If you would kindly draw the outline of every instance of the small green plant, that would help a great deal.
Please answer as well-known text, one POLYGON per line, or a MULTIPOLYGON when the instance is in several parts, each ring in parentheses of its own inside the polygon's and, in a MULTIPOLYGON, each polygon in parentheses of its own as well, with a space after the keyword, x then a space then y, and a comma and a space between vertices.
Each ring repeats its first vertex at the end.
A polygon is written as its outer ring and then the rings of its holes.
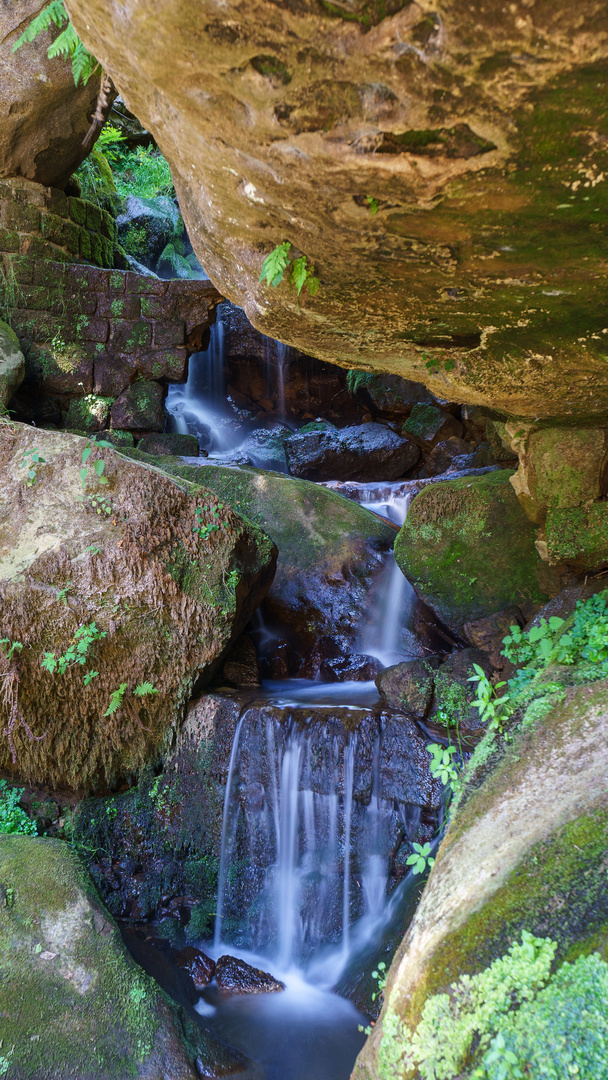
POLYGON ((76 86, 81 82, 85 85, 93 74, 100 69, 99 63, 84 46, 74 30, 62 0, 51 0, 30 23, 13 47, 13 53, 28 42, 32 42, 39 34, 55 27, 60 31, 48 48, 47 55, 51 59, 57 56, 62 56, 71 62, 73 79, 76 86))
MULTIPOLYGON (((376 980, 377 984, 377 988, 372 994, 370 999, 374 1002, 382 996, 386 983, 386 962, 380 962, 375 970, 371 974, 372 979, 376 980)), ((366 1026, 359 1024, 357 1029, 368 1036, 371 1034, 372 1028, 371 1024, 366 1026)))
POLYGON ((264 260, 259 280, 277 288, 284 278, 289 267, 288 279, 299 297, 305 285, 311 297, 316 294, 320 286, 319 278, 314 274, 314 267, 305 254, 295 257, 292 251, 292 246, 289 241, 285 241, 275 247, 264 260))
POLYGON ((447 358, 442 361, 434 358, 429 360, 426 359, 426 354, 423 354, 423 358, 427 361, 425 365, 430 374, 438 374, 442 366, 445 371, 449 372, 453 370, 455 366, 455 362, 453 358, 447 358))
POLYGON ((159 692, 150 682, 144 681, 136 686, 132 693, 137 697, 142 698, 151 695, 158 694, 159 692))
POLYGON ((127 683, 121 683, 119 687, 111 693, 110 702, 104 716, 105 717, 113 715, 120 710, 123 704, 123 701, 128 685, 127 683))
POLYGON ((100 133, 96 143, 96 148, 104 154, 108 162, 113 165, 122 159, 122 144, 126 144, 126 138, 118 127, 110 123, 106 123, 100 133))
POLYGON ((203 523, 203 513, 211 514, 213 518, 219 519, 219 513, 217 507, 212 507, 207 505, 203 507, 197 507, 195 511, 196 524, 193 527, 193 531, 197 534, 200 539, 206 539, 214 532, 219 530, 220 526, 215 522, 203 523))
POLYGON ((37 478, 37 466, 46 463, 45 459, 42 457, 38 448, 34 448, 25 452, 21 467, 28 469, 27 478, 26 482, 28 487, 34 486, 37 478))
POLYGON ((492 1041, 489 1049, 484 1058, 483 1066, 476 1069, 472 1074, 472 1080, 524 1080, 524 1075, 519 1066, 517 1055, 507 1047, 503 1033, 499 1032, 492 1041))
MULTIPOLYGON (((94 643, 106 637, 108 632, 97 629, 95 621, 87 625, 80 626, 76 631, 66 652, 59 656, 53 652, 46 652, 41 661, 41 667, 53 675, 56 671, 61 676, 69 669, 77 665, 84 666, 89 658, 89 653, 94 643)), ((86 686, 91 681, 92 675, 85 684, 86 686)))
POLYGON ((365 200, 371 214, 374 215, 377 213, 379 207, 378 202, 374 197, 370 196, 366 196, 365 200))
POLYGON ((23 648, 23 643, 16 641, 12 641, 8 638, 0 639, 0 651, 4 659, 8 662, 10 662, 16 652, 21 652, 23 648))
POLYGON ((18 805, 20 800, 24 793, 24 788, 10 788, 5 779, 0 779, 0 834, 18 834, 36 836, 37 832, 36 825, 18 805))
POLYGON ((240 575, 238 570, 234 569, 230 571, 225 580, 225 584, 231 591, 235 591, 239 583, 240 579, 240 575))
POLYGON ((473 663, 474 674, 468 678, 468 682, 477 682, 476 697, 471 706, 478 709, 480 721, 488 723, 488 729, 493 730, 497 729, 501 731, 511 696, 508 692, 498 696, 497 691, 508 684, 504 681, 498 682, 493 686, 480 666, 473 663))
POLYGON ((64 587, 58 590, 57 595, 57 600, 63 602, 64 606, 67 606, 67 597, 72 587, 71 580, 64 587))
POLYGON ((87 686, 91 683, 93 679, 99 675, 99 671, 90 671, 84 675, 84 685, 87 686))
MULTIPOLYGON (((82 465, 79 471, 80 478, 83 489, 86 487, 89 477, 89 470, 88 461, 95 447, 113 449, 112 444, 105 440, 89 440, 85 448, 82 452, 82 465)), ((101 458, 93 462, 93 470, 100 484, 108 484, 107 478, 103 475, 105 470, 105 461, 101 458)))
POLYGON ((431 760, 429 766, 431 774, 435 779, 439 779, 444 786, 448 788, 450 792, 454 792, 457 787, 459 774, 453 759, 458 752, 456 747, 452 745, 445 747, 439 744, 427 744, 426 750, 431 754, 431 760))
POLYGON ((428 866, 429 870, 434 864, 435 860, 431 855, 431 844, 427 842, 423 845, 416 843, 412 843, 413 851, 406 861, 406 865, 411 865, 414 874, 420 874, 425 872, 428 866))
POLYGON ((84 551, 89 553, 93 555, 96 555, 100 554, 100 549, 97 545, 93 544, 85 548, 84 551))

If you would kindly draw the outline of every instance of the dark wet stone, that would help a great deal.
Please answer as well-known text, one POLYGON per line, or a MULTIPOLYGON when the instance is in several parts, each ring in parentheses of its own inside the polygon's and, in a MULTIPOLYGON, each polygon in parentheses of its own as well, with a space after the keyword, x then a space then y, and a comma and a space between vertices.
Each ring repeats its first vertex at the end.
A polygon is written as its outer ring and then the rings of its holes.
POLYGON ((314 481, 337 479, 363 481, 380 480, 395 480, 409 472, 418 461, 420 454, 418 447, 410 440, 399 435, 386 426, 372 422, 339 430, 298 433, 285 440, 285 447, 289 469, 292 475, 314 481))
POLYGON ((260 672, 260 667, 254 644, 248 635, 242 635, 232 647, 222 667, 222 680, 235 686, 259 686, 261 677, 260 672))
POLYGON ((215 973, 215 962, 198 949, 192 946, 187 946, 181 950, 175 958, 175 962, 176 966, 185 971, 193 980, 196 986, 205 986, 211 981, 215 973))
POLYGON ((270 974, 254 967, 235 957, 226 955, 219 958, 216 964, 215 976, 218 987, 222 993, 233 994, 270 993, 285 990, 285 985, 270 974))
POLYGON ((348 656, 343 656, 322 661, 319 670, 320 676, 323 681, 334 682, 361 681, 371 681, 382 671, 382 664, 377 658, 363 654, 352 654, 348 656))
POLYGON ((344 659, 347 654, 348 645, 345 639, 336 638, 330 635, 321 635, 311 648, 298 672, 298 678, 314 679, 319 676, 321 665, 326 662, 344 659))
POLYGON ((157 455, 198 456, 199 450, 197 436, 175 432, 168 433, 160 432, 146 435, 138 442, 138 449, 145 453, 157 455))
POLYGON ((433 671, 438 665, 438 658, 432 656, 425 660, 418 659, 403 662, 385 669, 378 674, 375 681, 379 692, 391 708, 409 713, 419 720, 426 716, 432 701, 434 680, 433 671))

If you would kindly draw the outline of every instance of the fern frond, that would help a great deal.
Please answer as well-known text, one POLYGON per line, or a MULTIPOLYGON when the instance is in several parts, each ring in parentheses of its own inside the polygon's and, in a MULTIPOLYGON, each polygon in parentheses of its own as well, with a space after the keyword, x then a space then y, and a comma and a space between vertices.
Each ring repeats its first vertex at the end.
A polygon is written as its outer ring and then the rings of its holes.
POLYGON ((58 37, 52 42, 47 51, 48 58, 53 60, 58 54, 67 59, 73 56, 75 50, 80 43, 78 38, 71 23, 68 24, 58 37))
POLYGON ((96 59, 82 44, 77 38, 77 44, 72 55, 72 72, 75 85, 78 86, 80 81, 86 85, 92 75, 100 68, 100 64, 96 59))
POLYGON ((23 44, 33 41, 39 34, 45 31, 53 25, 62 28, 69 19, 62 0, 51 0, 32 21, 14 45, 12 49, 13 52, 17 51, 23 44))

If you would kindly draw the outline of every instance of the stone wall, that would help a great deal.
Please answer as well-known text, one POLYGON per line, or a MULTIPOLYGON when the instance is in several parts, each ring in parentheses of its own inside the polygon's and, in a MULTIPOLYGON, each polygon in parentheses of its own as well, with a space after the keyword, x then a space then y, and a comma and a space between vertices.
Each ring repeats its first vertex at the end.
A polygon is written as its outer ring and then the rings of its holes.
POLYGON ((188 356, 205 342, 220 296, 209 281, 165 281, 132 273, 83 265, 73 265, 4 254, 4 314, 18 336, 26 358, 26 380, 11 404, 19 418, 41 425, 53 424, 83 430, 99 430, 109 427, 130 431, 163 431, 164 422, 163 401, 168 383, 185 381, 188 356))
POLYGON ((62 262, 85 261, 101 267, 112 268, 116 265, 124 265, 124 257, 116 243, 116 225, 111 215, 87 200, 68 196, 60 190, 18 177, 0 180, 0 252, 62 262))

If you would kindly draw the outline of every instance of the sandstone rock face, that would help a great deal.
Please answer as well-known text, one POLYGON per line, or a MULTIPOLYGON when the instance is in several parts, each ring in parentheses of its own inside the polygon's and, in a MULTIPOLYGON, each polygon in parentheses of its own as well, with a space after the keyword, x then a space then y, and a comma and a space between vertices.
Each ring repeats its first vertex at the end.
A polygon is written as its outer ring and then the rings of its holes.
POLYGON ((45 0, 21 0, 19 4, 3 3, 0 9, 0 177, 23 176, 42 184, 63 188, 72 173, 88 154, 81 144, 90 126, 100 84, 100 75, 93 75, 87 85, 75 87, 70 64, 60 57, 48 60, 47 48, 58 32, 47 31, 14 53, 12 47, 31 21, 45 7, 45 0))
POLYGON ((413 500, 405 523, 395 542, 395 557, 400 568, 412 583, 421 597, 448 626, 458 630, 467 622, 487 616, 521 603, 539 601, 558 591, 557 577, 539 558, 535 545, 536 532, 513 493, 508 470, 500 470, 482 475, 429 484, 413 500))
POLYGON ((3 637, 20 644, 9 658, 7 645, 0 659, 4 676, 2 766, 32 781, 67 789, 99 789, 118 777, 128 775, 159 753, 164 737, 177 725, 193 684, 209 677, 262 598, 273 576, 273 545, 259 529, 244 523, 213 495, 126 460, 112 449, 92 449, 84 438, 8 424, 0 428, 0 467, 3 480, 0 510, 0 593, 3 637), (151 692, 140 696, 142 684, 151 692))
POLYGON ((608 402, 608 369, 604 360, 604 239, 608 129, 604 106, 608 49, 608 12, 600 0, 582 0, 581 6, 539 0, 532 6, 489 5, 462 0, 327 3, 303 0, 280 9, 270 0, 228 1, 220 10, 212 0, 172 0, 160 13, 152 0, 71 0, 70 10, 81 37, 111 73, 129 107, 153 134, 171 165, 189 235, 199 258, 224 295, 242 307, 256 327, 311 354, 349 366, 391 372, 426 384, 438 398, 492 405, 511 414, 546 417, 605 412, 608 402), (258 282, 263 257, 285 240, 307 257, 322 282, 316 296, 297 298, 285 279, 276 289, 258 282))
POLYGON ((169 1075, 176 1080, 196 1080, 195 1055, 187 1048, 175 1009, 170 1007, 154 982, 128 957, 117 928, 100 903, 86 871, 68 845, 59 841, 19 836, 1 836, 0 841, 0 878, 3 886, 0 907, 0 952, 2 967, 0 1033, 5 1071, 14 1080, 35 1076, 62 1079, 75 1075, 92 1080, 122 1080, 127 1076, 161 1080, 169 1075))
POLYGON ((25 359, 21 350, 17 336, 8 324, 0 320, 0 405, 6 406, 11 398, 22 382, 25 374, 25 359))
MULTIPOLYGON (((548 969, 537 994, 530 960, 539 956, 538 947, 529 951, 516 978, 527 983, 532 1012, 534 1039, 525 1038, 525 1012, 517 1019, 511 1010, 512 997, 482 1030, 489 1040, 499 1028, 529 1076, 560 1075, 564 1048, 572 1065, 575 1047, 588 1047, 589 1015, 581 1006, 581 985, 567 981, 572 970, 565 963, 597 952, 605 957, 608 938, 608 899, 604 870, 608 835, 608 811, 604 778, 608 762, 605 729, 608 712, 608 686, 605 680, 565 690, 563 701, 546 710, 541 719, 529 720, 494 760, 494 769, 482 762, 448 828, 416 914, 389 972, 382 1015, 356 1063, 352 1080, 403 1080, 416 1072, 407 1059, 413 1048, 413 1036, 426 1012, 426 1041, 421 1050, 430 1066, 415 1075, 432 1075, 430 1060, 441 1062, 437 1076, 475 1076, 477 1039, 470 1040, 464 1054, 456 1022, 450 1025, 450 1011, 466 1013, 468 992, 459 999, 450 989, 461 976, 476 978, 528 934, 552 941, 548 969), (556 979, 566 980, 564 996, 552 998, 556 979), (443 1068, 445 1046, 451 1058, 443 1068)), ((604 970, 597 1023, 605 1026, 606 964, 589 981, 594 986, 604 970)), ((605 1051, 601 1050, 599 1067, 578 1070, 592 1077, 602 1071, 605 1051)), ((497 971, 495 988, 502 983, 497 971)))

